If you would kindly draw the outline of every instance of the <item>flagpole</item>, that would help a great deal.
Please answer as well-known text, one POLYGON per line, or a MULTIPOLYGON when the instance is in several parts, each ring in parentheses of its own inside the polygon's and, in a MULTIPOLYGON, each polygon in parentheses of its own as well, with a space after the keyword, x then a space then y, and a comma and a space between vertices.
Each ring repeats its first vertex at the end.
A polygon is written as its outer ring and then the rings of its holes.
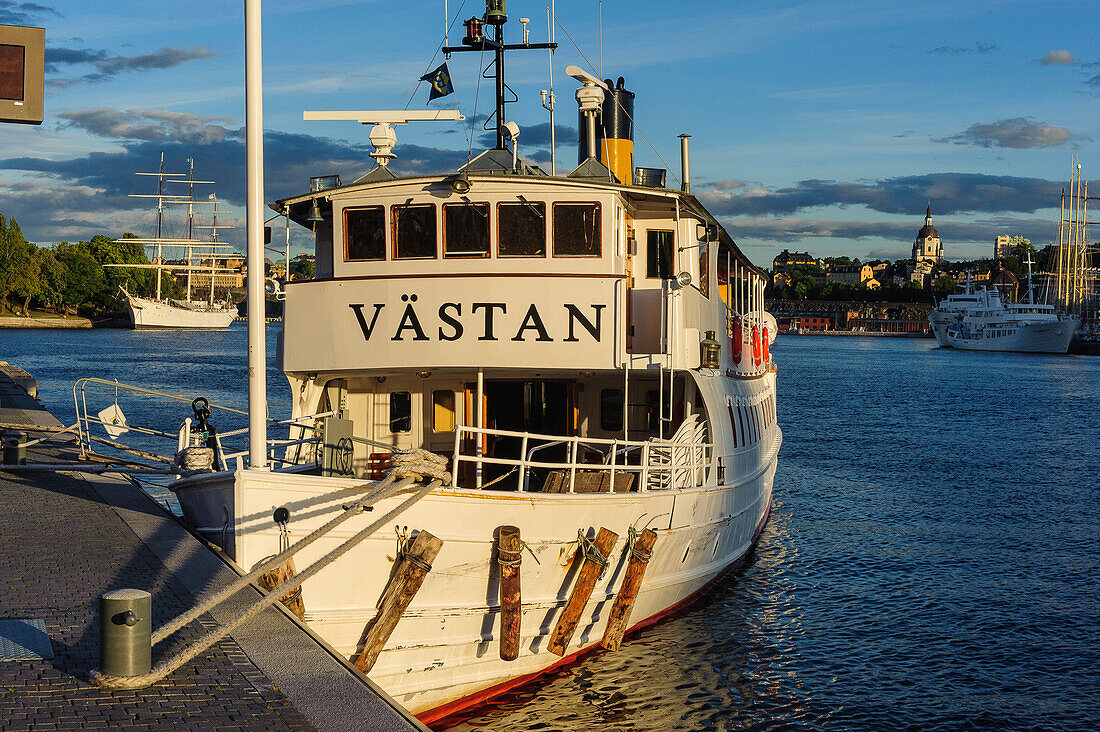
POLYGON ((247 263, 249 454, 249 469, 267 469, 266 419, 267 415, 266 384, 266 363, 264 281, 264 241, 263 236, 264 214, 262 87, 261 16, 261 0, 245 0, 246 52, 246 136, 247 158, 247 263))

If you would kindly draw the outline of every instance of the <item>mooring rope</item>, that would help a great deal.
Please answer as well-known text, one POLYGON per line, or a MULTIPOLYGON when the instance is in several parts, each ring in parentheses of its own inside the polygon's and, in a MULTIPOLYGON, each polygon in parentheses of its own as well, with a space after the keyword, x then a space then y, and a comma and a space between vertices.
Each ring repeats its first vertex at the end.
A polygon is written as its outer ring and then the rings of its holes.
POLYGON ((646 551, 640 550, 637 546, 637 541, 641 533, 632 525, 628 529, 627 553, 633 558, 644 564, 650 561, 652 554, 652 550, 646 551))
POLYGON ((0 423, 0 429, 17 431, 22 432, 46 432, 50 433, 43 437, 21 443, 17 443, 14 447, 23 448, 30 447, 53 439, 62 435, 74 432, 77 429, 79 422, 64 428, 49 427, 36 425, 20 425, 4 423, 0 423))
POLYGON ((591 561, 599 566, 601 569, 599 577, 602 577, 610 563, 609 558, 602 553, 592 540, 589 540, 586 536, 583 529, 578 529, 578 541, 582 552, 586 560, 591 561))
POLYGON ((445 472, 446 459, 424 450, 412 450, 394 455, 393 466, 384 479, 367 495, 347 508, 344 512, 296 543, 159 629, 151 638, 154 645, 194 620, 267 572, 281 565, 296 552, 307 546, 352 516, 362 513, 367 507, 406 488, 421 479, 430 478, 430 482, 400 504, 304 570, 264 595, 238 616, 212 630, 193 644, 160 663, 147 674, 130 677, 107 677, 97 670, 91 673, 91 681, 98 686, 109 689, 128 689, 143 688, 161 680, 213 645, 243 623, 280 599, 298 590, 303 583, 343 555, 357 544, 387 524, 416 502, 446 482, 450 476, 445 472), (436 478, 435 473, 443 473, 445 479, 436 478))
POLYGON ((541 565, 541 562, 528 543, 521 540, 519 548, 515 550, 510 550, 502 548, 498 546, 498 564, 503 567, 515 567, 521 565, 522 552, 525 550, 529 553, 537 564, 541 565), (504 554, 514 555, 509 559, 505 559, 504 554))

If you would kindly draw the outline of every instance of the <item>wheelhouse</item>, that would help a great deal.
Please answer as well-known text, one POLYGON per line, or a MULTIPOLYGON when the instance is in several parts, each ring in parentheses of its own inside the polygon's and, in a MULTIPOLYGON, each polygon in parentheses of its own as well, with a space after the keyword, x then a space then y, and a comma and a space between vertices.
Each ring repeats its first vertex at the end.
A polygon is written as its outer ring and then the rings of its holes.
POLYGON ((278 202, 273 207, 315 230, 315 278, 287 283, 280 363, 295 393, 295 417, 333 412, 346 422, 352 448, 344 470, 359 477, 377 475, 391 449, 422 448, 449 456, 457 487, 572 492, 703 486, 721 481, 735 456, 713 446, 720 435, 740 452, 760 443, 774 420, 772 398, 725 394, 724 380, 764 376, 770 365, 761 352, 763 332, 763 277, 695 198, 678 190, 542 175, 531 169, 527 175, 466 174, 461 188, 448 176, 363 181, 278 202), (703 363, 702 341, 716 344, 719 361, 703 363))

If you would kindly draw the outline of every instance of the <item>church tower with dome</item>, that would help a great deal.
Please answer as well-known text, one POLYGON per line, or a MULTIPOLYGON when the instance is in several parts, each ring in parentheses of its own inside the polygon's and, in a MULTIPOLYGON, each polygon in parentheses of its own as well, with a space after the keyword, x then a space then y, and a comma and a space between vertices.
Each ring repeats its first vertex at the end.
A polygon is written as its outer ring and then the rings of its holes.
POLYGON ((942 243, 937 232, 932 223, 931 210, 929 201, 924 225, 918 232, 912 251, 912 258, 916 264, 925 260, 934 264, 943 261, 943 252, 942 243))

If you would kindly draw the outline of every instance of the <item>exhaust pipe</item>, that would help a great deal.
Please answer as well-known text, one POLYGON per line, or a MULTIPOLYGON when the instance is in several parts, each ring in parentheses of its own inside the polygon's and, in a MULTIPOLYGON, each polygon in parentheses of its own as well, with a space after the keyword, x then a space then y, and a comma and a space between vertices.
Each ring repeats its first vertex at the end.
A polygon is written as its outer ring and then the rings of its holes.
POLYGON ((685 192, 690 192, 689 144, 688 140, 692 135, 684 133, 679 135, 681 142, 681 172, 682 190, 685 192))

